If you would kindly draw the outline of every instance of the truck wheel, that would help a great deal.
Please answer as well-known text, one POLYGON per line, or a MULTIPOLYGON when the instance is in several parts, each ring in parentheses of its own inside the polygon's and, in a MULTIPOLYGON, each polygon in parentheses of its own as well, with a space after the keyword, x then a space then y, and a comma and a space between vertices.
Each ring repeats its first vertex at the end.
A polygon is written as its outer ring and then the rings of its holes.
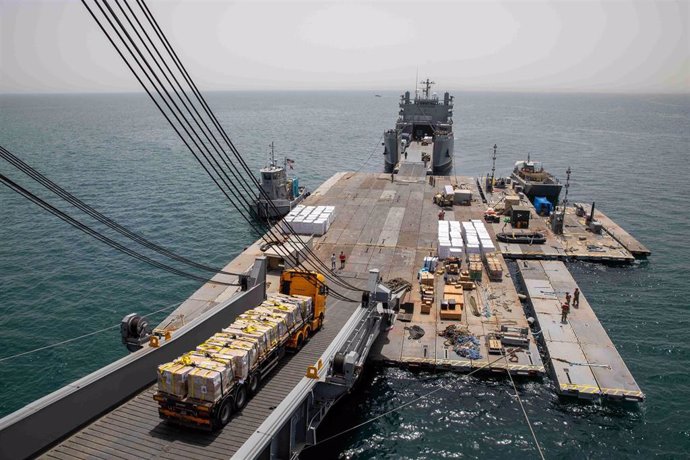
POLYGON ((219 410, 217 415, 216 426, 217 428, 221 428, 226 425, 229 421, 231 417, 233 410, 233 401, 231 397, 227 397, 223 402, 219 410))
POLYGON ((245 385, 241 385, 238 389, 235 395, 235 410, 238 411, 244 408, 247 402, 248 397, 247 393, 247 389, 245 385))
POLYGON ((252 396, 253 395, 258 391, 259 383, 260 385, 261 376, 259 372, 255 372, 257 373, 252 374, 249 379, 249 392, 252 396))
POLYGON ((301 350, 304 344, 304 339, 302 333, 299 333, 298 338, 297 336, 296 350, 301 350))

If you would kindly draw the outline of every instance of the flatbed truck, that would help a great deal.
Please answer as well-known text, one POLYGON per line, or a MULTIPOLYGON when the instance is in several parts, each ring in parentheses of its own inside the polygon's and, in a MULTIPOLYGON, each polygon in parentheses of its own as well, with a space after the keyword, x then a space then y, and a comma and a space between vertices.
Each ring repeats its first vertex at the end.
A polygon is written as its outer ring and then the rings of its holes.
POLYGON ((209 401, 192 398, 188 396, 182 397, 159 390, 152 396, 158 403, 160 416, 163 420, 190 427, 211 430, 216 430, 226 425, 234 412, 242 410, 250 399, 257 391, 261 382, 279 363, 288 351, 297 352, 323 324, 328 289, 323 275, 312 271, 289 269, 281 273, 280 294, 290 296, 305 296, 311 298, 312 306, 310 314, 294 325, 276 343, 272 344, 264 354, 259 356, 256 362, 251 368, 246 379, 234 378, 216 401, 209 401))

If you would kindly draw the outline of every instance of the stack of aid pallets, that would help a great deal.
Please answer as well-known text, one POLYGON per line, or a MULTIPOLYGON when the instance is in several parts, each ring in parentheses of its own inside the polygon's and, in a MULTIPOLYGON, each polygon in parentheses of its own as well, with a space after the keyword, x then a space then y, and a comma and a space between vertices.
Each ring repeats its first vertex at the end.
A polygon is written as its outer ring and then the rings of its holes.
POLYGON ((423 271, 420 275, 421 306, 421 314, 430 314, 431 309, 434 299, 434 275, 431 273, 423 271))
POLYGON ((492 253, 490 254, 486 254, 485 258, 487 270, 490 280, 495 281, 501 281, 503 278, 503 273, 502 266, 496 254, 492 253))
POLYGON ((233 323, 198 346, 192 351, 171 362, 158 366, 158 390, 181 399, 188 398, 197 400, 215 402, 236 382, 244 382, 256 366, 270 353, 285 342, 294 331, 302 327, 304 323, 312 317, 313 308, 311 297, 276 295, 270 297, 258 307, 247 311, 239 316, 233 323))
POLYGON ((290 233, 290 226, 296 234, 305 235, 323 235, 327 232, 335 217, 335 206, 308 206, 298 205, 286 215, 280 223, 281 229, 284 233, 290 233))
POLYGON ((470 279, 473 281, 481 281, 482 277, 482 265, 481 256, 478 254, 471 254, 469 257, 469 262, 468 266, 470 279))

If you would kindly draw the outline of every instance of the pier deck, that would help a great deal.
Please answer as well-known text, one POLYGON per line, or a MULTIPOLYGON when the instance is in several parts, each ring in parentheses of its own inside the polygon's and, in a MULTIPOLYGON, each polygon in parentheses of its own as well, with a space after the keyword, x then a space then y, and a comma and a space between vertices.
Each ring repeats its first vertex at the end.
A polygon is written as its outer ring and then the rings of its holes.
MULTIPOLYGON (((417 167, 399 172, 392 181, 390 174, 338 173, 325 182, 305 201, 305 205, 327 205, 337 207, 335 220, 325 235, 312 237, 310 244, 321 260, 328 261, 333 253, 345 252, 347 264, 337 272, 352 283, 363 286, 370 269, 379 269, 383 279, 403 278, 412 282, 412 289, 403 300, 409 309, 409 322, 398 321, 391 330, 381 335, 371 352, 371 359, 391 364, 466 372, 486 365, 488 371, 528 375, 542 375, 545 371, 534 337, 529 333, 529 345, 518 352, 512 360, 488 353, 486 336, 505 326, 528 327, 526 316, 503 256, 497 255, 505 276, 499 281, 489 281, 486 270, 474 289, 464 291, 465 300, 461 318, 452 322, 439 319, 440 303, 445 283, 442 275, 435 275, 436 297, 428 315, 421 312, 418 273, 426 256, 437 254, 438 207, 431 200, 448 183, 472 190, 473 198, 470 206, 456 206, 446 211, 445 219, 463 221, 482 218, 486 206, 481 200, 478 186, 473 179, 462 177, 435 177, 434 187, 417 167), (437 334, 451 324, 464 327, 479 339, 481 359, 462 358, 437 334), (409 339, 406 326, 419 325, 426 333, 418 340, 409 339)), ((306 368, 316 362, 356 310, 357 303, 330 300, 324 327, 300 352, 285 359, 263 383, 259 392, 225 428, 214 434, 179 428, 158 419, 157 404, 152 398, 154 384, 70 436, 43 454, 43 458, 227 458, 239 449, 304 376, 306 368)), ((573 309, 567 323, 560 325, 560 303, 565 293, 577 286, 563 263, 519 260, 518 264, 541 329, 559 394, 590 398, 606 398, 640 400, 644 397, 583 295, 578 309, 573 309)), ((210 282, 205 285, 166 320, 164 324, 184 323, 233 295, 237 289, 210 282)), ((243 272, 262 254, 260 241, 250 246, 226 267, 226 271, 243 272)), ((543 257, 565 258, 571 254, 552 235, 553 254, 542 251, 543 257)), ((510 248, 496 245, 506 256, 521 259, 529 256, 531 248, 510 248)), ((486 225, 493 239, 502 224, 486 225)), ((545 231, 546 223, 535 215, 534 225, 545 231)), ((573 236, 573 225, 567 219, 566 226, 573 236)), ((268 291, 278 289, 267 280, 268 291)))
POLYGON ((275 371, 266 378, 257 394, 251 398, 244 409, 235 415, 227 426, 216 433, 212 433, 175 426, 164 422, 158 417, 158 404, 152 398, 156 385, 152 385, 127 402, 106 414, 71 436, 44 454, 41 458, 51 459, 132 458, 154 458, 229 459, 255 431, 304 376, 308 366, 314 365, 356 309, 358 304, 329 299, 324 326, 298 353, 286 357, 275 371))
POLYGON ((557 390, 561 394, 586 399, 604 398, 642 401, 644 396, 624 362, 584 296, 580 292, 579 308, 572 308, 565 323, 561 323, 561 306, 565 299, 566 292, 572 293, 577 285, 563 263, 556 261, 518 261, 519 273, 523 280, 549 356, 549 362, 557 390))
MULTIPOLYGON (((373 268, 379 269, 384 280, 398 277, 412 281, 412 292, 403 300, 414 304, 411 323, 397 322, 372 350, 371 359, 388 363, 455 370, 462 372, 485 366, 501 355, 488 355, 485 336, 500 329, 501 325, 529 327, 513 284, 509 278, 490 283, 486 274, 476 290, 465 292, 466 306, 460 321, 442 321, 439 316, 441 296, 437 294, 430 314, 421 314, 419 287, 417 272, 423 265, 424 256, 436 255, 437 226, 439 209, 432 201, 433 195, 445 185, 453 183, 471 189, 475 198, 471 206, 456 206, 445 214, 446 220, 465 220, 482 218, 485 208, 479 199, 478 191, 472 179, 467 177, 436 177, 435 186, 431 186, 423 176, 406 176, 399 172, 393 182, 388 174, 346 174, 336 183, 311 197, 308 204, 336 206, 338 216, 326 235, 314 238, 314 248, 322 259, 327 260, 332 253, 346 252, 347 260, 343 275, 363 277, 373 268), (437 334, 451 324, 466 326, 480 341, 481 359, 473 360, 460 356, 437 334), (419 340, 409 340, 405 326, 419 325, 426 334, 419 340), (473 315, 469 306, 472 297, 482 311, 478 317, 473 315)), ((530 338, 529 349, 516 353, 517 361, 500 360, 490 365, 489 370, 503 372, 507 369, 514 374, 540 374, 545 371, 534 340, 530 338)), ((443 276, 436 276, 437 293, 443 291, 443 276)), ((509 273, 500 255, 505 273, 509 273)))
MULTIPOLYGON (((606 232, 629 251, 634 257, 646 257, 651 255, 651 251, 642 244, 602 212, 595 208, 594 216, 595 220, 601 222, 603 227, 606 232)), ((575 205, 582 207, 586 212, 589 208, 589 205, 585 203, 579 203, 575 205)))
MULTIPOLYGON (((635 257, 650 255, 649 251, 634 238, 622 229, 600 211, 595 210, 595 218, 601 222, 605 230, 598 234, 592 233, 587 227, 584 217, 577 217, 575 207, 568 207, 565 213, 563 235, 555 235, 549 225, 548 218, 538 215, 532 204, 526 199, 522 199, 521 205, 531 207, 529 230, 542 233, 546 238, 546 242, 542 244, 521 244, 497 242, 497 247, 504 257, 511 259, 558 260, 579 260, 593 262, 628 264, 634 262, 635 257)), ((505 193, 497 190, 493 193, 487 194, 487 200, 490 206, 501 201, 505 193)), ((513 231, 511 225, 500 222, 491 225, 495 233, 513 231)))

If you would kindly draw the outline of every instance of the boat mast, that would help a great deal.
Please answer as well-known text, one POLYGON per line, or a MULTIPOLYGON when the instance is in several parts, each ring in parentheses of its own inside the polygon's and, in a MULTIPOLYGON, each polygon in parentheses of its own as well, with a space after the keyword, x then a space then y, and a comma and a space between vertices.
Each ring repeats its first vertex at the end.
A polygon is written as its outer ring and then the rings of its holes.
POLYGON ((269 167, 274 167, 276 166, 275 162, 274 147, 274 142, 272 141, 270 145, 270 160, 269 167))

